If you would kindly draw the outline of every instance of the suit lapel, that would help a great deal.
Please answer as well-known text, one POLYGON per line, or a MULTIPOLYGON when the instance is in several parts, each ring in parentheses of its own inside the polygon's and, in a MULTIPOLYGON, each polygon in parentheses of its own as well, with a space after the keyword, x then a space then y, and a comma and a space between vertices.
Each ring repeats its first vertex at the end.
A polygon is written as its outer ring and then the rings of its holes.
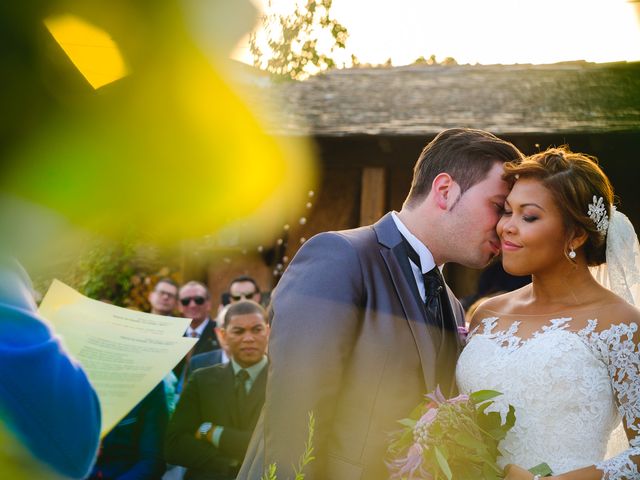
MULTIPOLYGON (((231 361, 224 368, 224 373, 222 376, 221 383, 219 386, 223 396, 226 409, 230 414, 231 419, 233 426, 239 426, 240 416, 240 411, 239 413, 235 393, 235 377, 231 361)), ((219 395, 220 391, 214 393, 219 395)))
POLYGON ((266 383, 267 377, 268 365, 265 366, 257 377, 247 397, 246 406, 246 410, 242 413, 243 417, 248 424, 257 417, 265 399, 266 383))
MULTIPOLYGON (((209 322, 206 326, 196 344, 194 348, 194 354, 203 353, 212 350, 215 346, 213 341, 215 338, 215 332, 213 328, 212 320, 209 320, 209 322)), ((217 344, 217 338, 216 341, 217 344)))
POLYGON ((373 226, 381 246, 381 254, 388 269, 395 289, 403 309, 409 327, 415 340, 422 367, 426 389, 434 388, 436 384, 437 347, 436 341, 430 331, 434 327, 428 324, 425 309, 418 291, 401 236, 390 213, 388 213, 373 226))

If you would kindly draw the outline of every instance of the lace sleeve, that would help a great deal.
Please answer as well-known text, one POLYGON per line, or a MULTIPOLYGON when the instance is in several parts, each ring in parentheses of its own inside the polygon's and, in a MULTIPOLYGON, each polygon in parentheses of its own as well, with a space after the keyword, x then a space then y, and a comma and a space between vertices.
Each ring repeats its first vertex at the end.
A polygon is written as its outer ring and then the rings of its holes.
POLYGON ((640 356, 637 333, 638 327, 637 323, 626 324, 622 323, 611 327, 597 334, 600 347, 607 363, 612 386, 618 405, 618 409, 628 434, 630 448, 612 458, 596 464, 596 468, 603 471, 603 480, 640 480, 640 474, 638 468, 640 464, 640 356))

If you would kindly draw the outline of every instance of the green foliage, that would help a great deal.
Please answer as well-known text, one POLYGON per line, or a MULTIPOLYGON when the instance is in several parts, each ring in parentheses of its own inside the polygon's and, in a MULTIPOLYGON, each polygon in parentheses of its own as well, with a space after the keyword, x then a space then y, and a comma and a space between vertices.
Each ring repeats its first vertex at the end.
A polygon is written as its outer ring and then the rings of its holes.
MULTIPOLYGON (((84 250, 77 252, 76 262, 63 267, 53 275, 90 298, 112 303, 121 306, 128 306, 127 299, 133 286, 132 281, 134 277, 136 251, 134 243, 128 241, 116 242, 105 240, 93 241, 84 250)), ((48 287, 53 278, 36 278, 34 284, 44 292, 48 287)))
POLYGON ((263 476, 261 480, 277 480, 276 469, 276 465, 272 464, 268 466, 267 470, 263 476))
MULTIPOLYGON (((316 458, 313 455, 313 438, 315 430, 315 418, 313 412, 309 412, 308 427, 308 436, 304 446, 305 450, 299 459, 297 467, 294 468, 295 475, 294 480, 304 480, 305 476, 304 472, 304 468, 316 458)), ((261 480, 278 480, 277 473, 277 466, 274 464, 270 464, 267 469, 261 480)))
POLYGON ((435 54, 433 54, 428 58, 423 57, 425 56, 421 56, 414 60, 413 65, 442 66, 453 66, 458 65, 457 61, 452 57, 446 57, 440 62, 437 61, 435 54))
POLYGON ((542 463, 530 469, 529 468, 529 472, 535 475, 539 475, 542 477, 552 476, 552 471, 550 467, 547 463, 542 463))
POLYGON ((175 263, 175 252, 162 252, 155 247, 142 244, 130 238, 118 241, 103 239, 93 241, 83 249, 77 252, 75 261, 71 264, 60 265, 55 272, 48 272, 43 276, 35 276, 34 285, 39 292, 46 293, 54 277, 58 278, 88 297, 120 306, 145 311, 149 311, 148 294, 160 278, 168 277, 180 284, 182 279, 176 268, 167 266, 167 260, 172 259, 171 264, 175 263))
POLYGON ((304 480, 305 476, 303 472, 305 467, 312 461, 316 458, 313 455, 313 438, 315 430, 315 419, 313 412, 309 412, 308 429, 308 435, 307 440, 305 443, 305 450, 299 460, 297 467, 294 469, 295 473, 295 480, 304 480))
POLYGON ((348 33, 346 28, 330 15, 332 0, 306 0, 305 6, 301 7, 297 2, 293 13, 285 15, 270 12, 262 17, 260 30, 252 34, 249 41, 249 48, 254 60, 254 65, 265 69, 278 79, 303 79, 314 73, 336 67, 335 53, 339 50, 345 50, 348 33), (266 52, 260 41, 262 35, 266 38, 266 52), (329 44, 322 46, 323 35, 329 44))

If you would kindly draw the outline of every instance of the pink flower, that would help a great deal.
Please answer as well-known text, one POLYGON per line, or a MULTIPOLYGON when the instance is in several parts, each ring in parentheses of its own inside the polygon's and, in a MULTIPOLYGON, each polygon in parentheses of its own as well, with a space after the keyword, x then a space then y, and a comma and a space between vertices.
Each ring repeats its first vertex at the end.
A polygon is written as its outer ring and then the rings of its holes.
POLYGON ((461 394, 451 399, 447 400, 447 403, 452 404, 463 403, 469 401, 469 396, 464 394, 461 394))
POLYGON ((433 401, 436 405, 445 404, 443 403, 453 404, 462 403, 468 401, 469 397, 466 395, 459 395, 456 397, 447 400, 442 393, 438 385, 433 393, 425 395, 427 396, 425 397, 433 401))
POLYGON ((427 393, 426 398, 430 399, 438 405, 439 405, 446 402, 446 399, 442 393, 440 389, 439 385, 438 385, 433 393, 428 394, 427 393))
POLYGON ((463 345, 466 344, 469 332, 466 326, 458 326, 457 328, 459 337, 460 337, 461 342, 463 345))
POLYGON ((437 408, 433 408, 425 412, 422 417, 418 420, 417 425, 419 425, 422 427, 427 427, 435 420, 438 411, 437 408))
POLYGON ((389 463, 388 466, 393 472, 391 479, 396 480, 405 478, 408 480, 433 480, 432 476, 422 468, 424 448, 419 443, 414 443, 409 449, 406 457, 401 459, 395 460, 389 463))

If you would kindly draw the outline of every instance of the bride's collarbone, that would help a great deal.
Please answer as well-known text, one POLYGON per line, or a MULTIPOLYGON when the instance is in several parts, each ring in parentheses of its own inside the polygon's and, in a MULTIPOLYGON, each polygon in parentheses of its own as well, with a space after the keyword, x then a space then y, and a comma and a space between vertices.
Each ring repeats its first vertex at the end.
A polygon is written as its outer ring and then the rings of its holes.
POLYGON ((573 316, 583 314, 601 313, 605 309, 614 314, 621 309, 623 314, 628 314, 628 307, 635 309, 618 296, 607 290, 603 289, 596 292, 592 292, 588 295, 573 295, 569 298, 550 300, 535 298, 531 295, 531 291, 523 291, 513 292, 513 295, 505 295, 501 298, 496 298, 494 302, 490 301, 483 305, 487 310, 504 315, 511 315, 549 317, 573 316))
POLYGON ((540 304, 516 305, 503 305, 501 310, 493 310, 485 308, 477 312, 474 323, 478 324, 487 319, 495 319, 492 328, 492 332, 506 332, 512 330, 520 337, 527 337, 553 326, 555 324, 569 330, 581 330, 589 325, 592 320, 596 322, 595 328, 599 331, 607 329, 613 325, 635 323, 640 326, 640 310, 619 298, 615 297, 578 305, 540 304))
POLYGON ((558 315, 586 310, 597 310, 615 303, 627 303, 622 299, 609 290, 597 284, 590 284, 582 290, 575 290, 571 287, 562 292, 537 288, 531 283, 522 288, 490 298, 480 305, 479 310, 485 309, 495 312, 506 314, 535 315, 558 315))

